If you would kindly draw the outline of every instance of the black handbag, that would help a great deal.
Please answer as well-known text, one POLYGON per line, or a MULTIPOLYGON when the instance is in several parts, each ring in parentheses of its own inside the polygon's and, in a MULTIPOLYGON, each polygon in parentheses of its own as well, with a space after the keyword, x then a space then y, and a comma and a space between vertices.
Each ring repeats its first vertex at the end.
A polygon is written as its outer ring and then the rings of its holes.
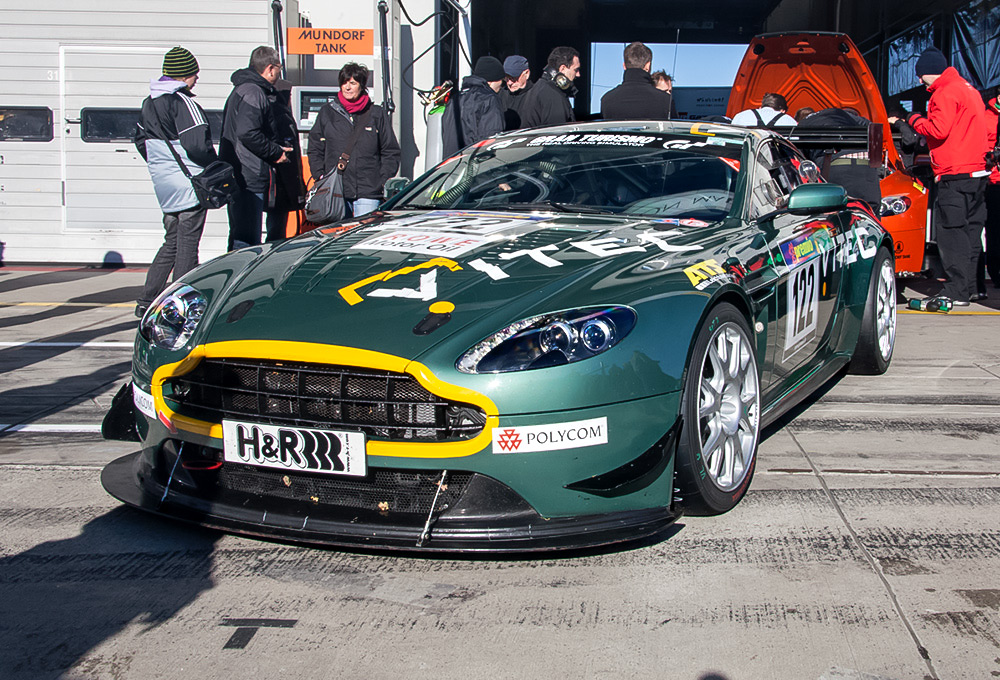
POLYGON ((211 209, 221 208, 232 201, 239 189, 236 182, 234 169, 230 164, 223 161, 214 161, 204 168, 202 172, 197 175, 192 175, 170 141, 165 140, 185 176, 189 179, 202 208, 211 209))
POLYGON ((349 162, 353 148, 361 131, 369 122, 371 115, 371 107, 354 120, 354 128, 345 148, 340 157, 336 166, 330 170, 316 182, 313 188, 309 191, 305 207, 305 216, 308 221, 314 224, 323 225, 342 220, 346 213, 346 205, 343 193, 343 174, 349 162))
MULTIPOLYGON (((164 140, 183 173, 189 180, 201 207, 207 209, 214 209, 223 207, 232 201, 239 190, 233 167, 228 163, 218 160, 212 162, 197 175, 192 175, 169 139, 164 140)), ((155 117, 159 119, 158 113, 154 106, 153 110, 155 117)), ((162 122, 158 120, 161 129, 165 129, 162 122)))

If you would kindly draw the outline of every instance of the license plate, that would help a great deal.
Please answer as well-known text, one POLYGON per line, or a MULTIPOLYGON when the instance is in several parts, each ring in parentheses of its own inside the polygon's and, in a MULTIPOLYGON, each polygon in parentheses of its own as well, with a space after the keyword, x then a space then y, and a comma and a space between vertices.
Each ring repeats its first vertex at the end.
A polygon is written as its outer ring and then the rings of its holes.
POLYGON ((364 433, 308 429, 288 426, 279 426, 224 420, 223 427, 224 461, 240 463, 286 471, 300 471, 362 477, 367 474, 365 446, 365 437, 364 433))

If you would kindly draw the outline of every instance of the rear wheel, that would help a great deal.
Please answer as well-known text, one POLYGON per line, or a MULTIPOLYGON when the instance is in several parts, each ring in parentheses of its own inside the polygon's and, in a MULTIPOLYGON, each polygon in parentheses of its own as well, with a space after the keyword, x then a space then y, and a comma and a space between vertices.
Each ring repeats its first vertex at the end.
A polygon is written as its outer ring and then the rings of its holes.
POLYGON ((859 338, 850 366, 850 373, 874 375, 881 374, 888 369, 893 353, 896 328, 896 285, 894 263, 887 249, 880 247, 876 255, 868 290, 859 338))
POLYGON ((696 337, 685 379, 682 406, 683 424, 676 458, 676 481, 682 507, 691 514, 713 515, 724 513, 735 507, 746 492, 754 472, 759 435, 760 407, 760 391, 755 349, 749 326, 741 313, 729 303, 721 303, 711 311, 696 337))

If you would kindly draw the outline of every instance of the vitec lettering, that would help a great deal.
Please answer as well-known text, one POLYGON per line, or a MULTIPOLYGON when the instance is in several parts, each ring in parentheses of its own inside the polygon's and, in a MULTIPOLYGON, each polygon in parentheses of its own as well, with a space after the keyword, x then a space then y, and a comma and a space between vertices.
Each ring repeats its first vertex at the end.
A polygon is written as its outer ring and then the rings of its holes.
POLYGON ((506 454, 551 451, 587 447, 608 443, 608 426, 606 417, 593 419, 580 421, 533 426, 515 427, 498 427, 493 430, 493 454, 506 454))
POLYGON ((306 471, 355 476, 364 476, 366 471, 364 435, 360 433, 336 432, 244 423, 225 420, 223 424, 224 461, 241 463, 289 471, 306 471))

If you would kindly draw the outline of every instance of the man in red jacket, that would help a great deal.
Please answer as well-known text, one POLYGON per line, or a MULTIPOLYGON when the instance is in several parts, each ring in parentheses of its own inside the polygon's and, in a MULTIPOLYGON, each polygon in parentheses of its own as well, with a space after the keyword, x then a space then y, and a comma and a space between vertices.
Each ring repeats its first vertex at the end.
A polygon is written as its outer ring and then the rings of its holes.
POLYGON ((949 67, 942 52, 933 47, 923 51, 916 64, 916 73, 931 93, 926 116, 916 113, 910 114, 907 123, 927 139, 938 189, 933 214, 939 253, 948 278, 939 297, 949 298, 955 306, 968 306, 970 301, 980 299, 976 289, 976 270, 982 250, 981 240, 986 218, 986 208, 984 195, 988 172, 985 168, 984 156, 988 146, 986 112, 980 95, 953 67, 949 67))

